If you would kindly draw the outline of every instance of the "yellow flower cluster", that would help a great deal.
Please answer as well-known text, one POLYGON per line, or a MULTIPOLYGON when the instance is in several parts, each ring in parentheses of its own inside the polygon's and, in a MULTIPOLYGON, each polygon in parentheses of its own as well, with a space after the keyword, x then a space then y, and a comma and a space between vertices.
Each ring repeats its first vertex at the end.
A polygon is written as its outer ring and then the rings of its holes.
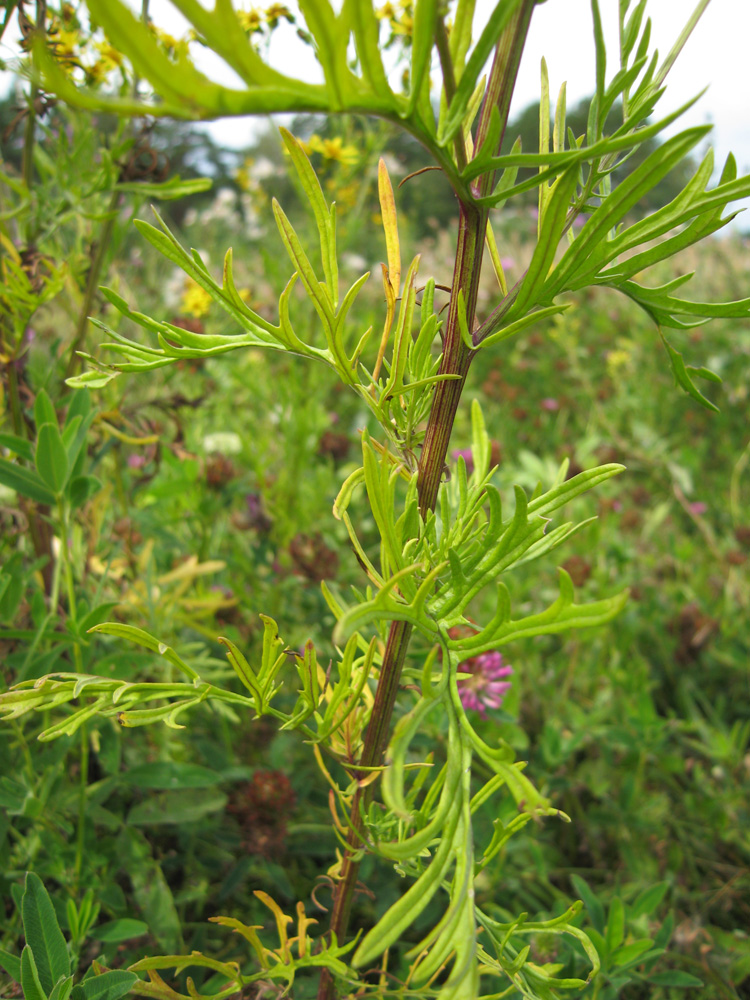
POLYGON ((211 297, 207 291, 191 279, 187 279, 186 287, 181 302, 181 314, 199 318, 207 314, 212 301, 211 297))
POLYGON ((414 14, 414 7, 413 0, 400 0, 395 4, 388 0, 385 4, 376 10, 376 16, 381 20, 388 20, 392 34, 411 38, 413 32, 414 14))
POLYGON ((59 17, 53 16, 50 21, 48 31, 51 51, 60 67, 66 74, 71 75, 77 70, 82 71, 89 86, 98 85, 108 80, 114 70, 124 70, 123 55, 104 38, 97 38, 83 29, 69 4, 64 4, 59 17))
POLYGON ((123 62, 123 55, 107 41, 95 42, 95 48, 100 54, 98 59, 91 65, 86 68, 87 74, 91 82, 95 84, 104 81, 109 75, 113 71, 121 67, 123 62))
POLYGON ((241 26, 249 34, 261 32, 265 24, 272 30, 277 27, 279 21, 283 19, 291 23, 295 23, 294 15, 288 7, 281 3, 273 3, 264 10, 253 8, 249 10, 237 10, 236 14, 241 26))
POLYGON ((182 55, 186 55, 190 39, 187 35, 179 40, 154 23, 153 21, 149 21, 149 28, 170 57, 176 59, 182 55))
POLYGON ((354 166, 359 160, 359 153, 353 145, 344 145, 342 137, 335 137, 331 139, 324 139, 314 133, 308 141, 301 144, 307 154, 318 153, 326 160, 340 163, 347 166, 354 166))
POLYGON ((256 203, 263 204, 268 199, 262 186, 252 173, 252 168, 254 164, 254 158, 250 157, 246 157, 243 163, 237 170, 234 175, 234 179, 240 188, 244 193, 252 195, 256 203))

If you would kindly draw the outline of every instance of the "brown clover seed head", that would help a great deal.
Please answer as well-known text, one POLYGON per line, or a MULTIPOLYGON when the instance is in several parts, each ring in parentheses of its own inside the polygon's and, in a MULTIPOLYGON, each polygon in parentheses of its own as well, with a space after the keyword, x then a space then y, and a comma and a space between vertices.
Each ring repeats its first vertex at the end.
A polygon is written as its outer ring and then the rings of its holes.
POLYGON ((242 829, 243 845, 249 853, 271 857, 283 852, 285 846, 287 817, 294 804, 295 797, 288 777, 280 771, 265 769, 257 769, 248 783, 240 786, 233 791, 227 809, 236 815, 242 829))
POLYGON ((221 453, 216 452, 210 455, 206 460, 205 467, 206 481, 209 487, 218 491, 237 476, 236 470, 230 459, 221 453))
POLYGON ((591 574, 591 564, 580 555, 573 555, 562 563, 562 567, 568 572, 574 585, 579 588, 586 583, 591 574))
POLYGON ((318 454, 322 456, 330 456, 336 462, 343 462, 347 457, 350 449, 351 442, 347 434, 335 431, 329 429, 324 432, 321 437, 318 444, 318 454))
POLYGON ((320 534, 316 532, 313 536, 302 533, 297 534, 292 540, 289 547, 289 552, 297 573, 313 582, 317 582, 335 577, 338 570, 339 561, 337 553, 327 545, 320 534))

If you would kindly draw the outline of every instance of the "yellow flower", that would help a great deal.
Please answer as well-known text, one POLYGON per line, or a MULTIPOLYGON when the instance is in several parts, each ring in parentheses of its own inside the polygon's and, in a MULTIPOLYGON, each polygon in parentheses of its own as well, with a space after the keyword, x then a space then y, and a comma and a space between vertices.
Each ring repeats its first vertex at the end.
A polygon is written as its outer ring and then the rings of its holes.
POLYGON ((123 60, 123 55, 107 41, 95 42, 95 48, 100 52, 102 60, 110 64, 111 67, 120 66, 123 60))
POLYGON ((338 187, 335 192, 337 207, 340 209, 345 209, 352 208, 356 203, 360 188, 359 180, 338 187))
POLYGON ((271 28, 275 28, 281 18, 285 19, 290 23, 294 23, 294 17, 291 11, 284 4, 276 2, 271 4, 264 12, 265 19, 271 28))
POLYGON ((322 140, 320 152, 327 159, 351 166, 357 163, 359 159, 359 155, 357 149, 352 145, 344 145, 341 137, 334 137, 336 138, 322 140))
POLYGON ((612 378, 616 378, 620 373, 622 369, 629 367, 632 357, 631 351, 623 348, 619 348, 608 352, 606 358, 606 362, 608 373, 612 378))
POLYGON ((314 133, 307 141, 301 143, 302 147, 307 154, 318 153, 325 159, 334 162, 338 162, 349 167, 359 162, 359 153, 354 145, 344 145, 342 138, 324 139, 314 133))
POLYGON ((410 37, 413 32, 413 0, 399 0, 398 9, 394 7, 393 3, 388 0, 385 4, 376 10, 376 16, 380 19, 389 21, 392 33, 410 37))
POLYGON ((258 187, 257 182, 251 177, 251 169, 254 163, 254 158, 250 157, 246 157, 242 165, 237 170, 234 176, 238 185, 243 192, 247 192, 254 190, 258 187))
POLYGON ((323 147, 323 142, 317 134, 313 134, 306 142, 301 142, 301 145, 304 151, 309 155, 314 152, 322 153, 323 147))
POLYGON ((209 310, 212 299, 208 292, 191 279, 188 279, 186 289, 183 295, 181 303, 181 310, 183 314, 199 318, 206 314, 209 310))
POLYGON ((114 70, 122 65, 123 55, 107 42, 96 42, 95 47, 101 54, 99 58, 90 66, 86 68, 87 75, 93 83, 98 83, 102 81, 114 70))
POLYGON ((163 47, 171 57, 176 57, 187 52, 189 40, 185 38, 179 40, 152 22, 149 22, 149 27, 163 47))
POLYGON ((72 59, 77 58, 76 50, 80 43, 80 37, 78 32, 59 28, 51 37, 55 55, 59 59, 72 59))
POLYGON ((255 33, 260 31, 262 27, 262 16, 259 10, 253 8, 249 11, 239 10, 236 13, 238 19, 243 30, 250 34, 255 33))

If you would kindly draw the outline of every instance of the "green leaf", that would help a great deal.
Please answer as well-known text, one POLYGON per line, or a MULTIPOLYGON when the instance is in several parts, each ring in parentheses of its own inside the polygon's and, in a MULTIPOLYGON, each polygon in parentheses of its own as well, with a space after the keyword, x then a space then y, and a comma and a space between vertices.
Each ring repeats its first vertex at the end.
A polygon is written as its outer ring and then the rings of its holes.
POLYGON ((358 0, 345 0, 343 11, 344 17, 348 19, 352 26, 357 54, 365 78, 374 92, 381 96, 394 99, 383 64, 379 45, 380 22, 376 16, 372 4, 358 0))
POLYGON ((72 473, 75 469, 89 430, 95 418, 95 412, 84 415, 76 415, 67 420, 63 432, 63 441, 65 445, 69 466, 72 473))
POLYGON ((475 45, 463 71, 441 127, 438 131, 438 141, 443 145, 447 145, 461 126, 479 78, 503 31, 511 16, 519 5, 519 0, 498 0, 475 45))
MULTIPOLYGON (((120 372, 112 369, 109 373, 97 370, 89 370, 65 380, 66 385, 72 388, 80 391, 84 391, 88 389, 97 389, 102 388, 120 375, 120 372)), ((87 359, 93 363, 93 359, 87 356, 87 359)))
POLYGON ((153 860, 150 845, 143 834, 136 828, 126 827, 117 841, 119 855, 123 860, 125 869, 129 872, 136 901, 151 932, 158 942, 160 948, 170 953, 178 951, 182 948, 180 922, 172 892, 159 864, 153 860))
POLYGON ((65 940, 59 927, 55 911, 48 894, 40 878, 34 872, 28 872, 26 878, 21 910, 25 937, 28 946, 33 950, 36 967, 41 984, 46 994, 50 993, 56 982, 62 977, 67 977, 70 973, 70 961, 65 940))
POLYGON ((518 291, 517 298, 507 317, 508 322, 517 318, 537 303, 539 291, 547 280, 565 226, 573 195, 576 189, 579 169, 575 166, 568 169, 556 182, 552 190, 547 192, 545 188, 545 207, 540 218, 540 229, 539 238, 526 274, 518 291))
MULTIPOLYGON (((591 0, 596 56, 596 99, 599 104, 603 103, 606 85, 606 48, 602 26, 598 0, 591 0)), ((595 139, 599 138, 602 121, 600 108, 600 118, 597 122, 597 133, 595 139)))
POLYGON ((29 462, 33 462, 33 449, 31 443, 27 440, 12 434, 0 434, 0 446, 8 449, 15 454, 29 462))
POLYGON ((297 173, 308 201, 313 211, 319 235, 322 262, 329 294, 335 310, 338 305, 338 267, 336 255, 335 228, 335 216, 331 212, 325 200, 320 183, 307 156, 298 141, 288 130, 281 128, 280 134, 297 173))
POLYGON ((5 458, 0 457, 0 483, 14 490, 21 495, 42 504, 51 505, 55 504, 55 497, 40 476, 34 471, 16 464, 5 458))
POLYGON ((134 806, 128 814, 127 821, 128 825, 156 825, 194 822, 211 813, 220 811, 224 808, 228 800, 226 795, 217 791, 212 792, 183 790, 175 793, 167 792, 155 795, 134 806))
POLYGON ((31 947, 27 943, 22 952, 20 967, 20 981, 23 992, 24 1000, 47 1000, 47 995, 42 987, 31 947))
POLYGON ((566 288, 576 287, 577 272, 582 268, 589 269, 592 255, 601 245, 606 252, 606 236, 648 192, 652 190, 701 140, 711 130, 707 125, 689 129, 667 140, 646 158, 640 166, 618 185, 589 218, 553 272, 543 290, 542 297, 545 302, 566 288))
POLYGON ((72 990, 71 1000, 117 1000, 126 995, 137 980, 137 976, 133 973, 125 970, 116 969, 106 971, 98 975, 88 977, 72 990))
POLYGON ((21 958, 8 952, 4 949, 0 948, 0 965, 15 982, 21 983, 21 958))
POLYGON ((34 416, 35 424, 38 430, 44 423, 51 423, 57 426, 57 418, 55 409, 46 390, 42 389, 36 395, 34 406, 34 416))
POLYGON ((505 326, 505 319, 481 327, 475 335, 478 341, 477 346, 483 348, 504 340, 520 332, 530 326, 540 321, 565 312, 571 306, 569 304, 550 306, 530 312, 525 316, 505 326))
MULTIPOLYGON (((714 412, 720 412, 718 407, 700 392, 691 377, 690 370, 686 367, 681 353, 674 348, 667 340, 660 327, 659 332, 663 344, 667 351, 676 382, 684 391, 703 406, 714 412)), ((710 371, 708 377, 710 381, 722 380, 710 371)), ((703 374, 697 369, 691 369, 697 374, 703 374)))
POLYGON ((624 939, 625 921, 625 911, 622 901, 619 897, 615 897, 610 906, 606 934, 606 942, 608 950, 611 953, 621 945, 624 939))
POLYGON ((576 893, 584 903, 590 919, 593 926, 600 934, 604 933, 605 925, 604 908, 587 883, 584 879, 577 875, 571 875, 571 881, 576 893))
POLYGON ((629 908, 629 912, 632 919, 636 919, 642 916, 649 916, 654 912, 661 902, 669 889, 671 883, 663 881, 651 886, 640 893, 629 908))
POLYGON ((316 310, 323 321, 330 328, 333 324, 333 304, 327 289, 321 286, 300 241, 298 236, 278 202, 274 198, 272 207, 280 234, 291 260, 295 267, 316 310))
POLYGON ((131 193, 160 200, 172 200, 182 198, 209 190, 213 181, 209 178, 197 178, 184 180, 177 175, 165 182, 157 183, 138 181, 116 184, 115 190, 131 193))
POLYGON ((437 0, 416 0, 414 11, 414 17, 411 49, 410 86, 408 113, 413 115, 425 87, 429 90, 429 71, 435 32, 435 20, 439 16, 437 0))
POLYGON ((316 55, 323 69, 330 101, 330 111, 343 110, 347 90, 355 80, 347 67, 346 51, 348 39, 348 31, 344 30, 337 17, 329 0, 299 0, 299 6, 307 25, 315 40, 316 46, 316 55))
POLYGON ((56 423, 45 423, 38 429, 35 456, 35 463, 37 471, 48 487, 57 495, 61 493, 67 481, 69 470, 67 454, 60 431, 56 423))
POLYGON ((584 471, 554 487, 543 495, 529 502, 528 507, 528 513, 546 517, 578 496, 594 488, 601 483, 626 470, 625 466, 615 463, 611 463, 584 471))
POLYGON ((625 945, 616 950, 610 957, 610 966, 612 969, 626 966, 634 962, 652 947, 653 941, 650 939, 641 939, 625 945))
POLYGON ((148 927, 145 922, 131 918, 119 918, 96 927, 91 931, 89 936, 95 940, 107 943, 118 943, 148 934, 148 927))
POLYGON ((655 985, 669 987, 687 988, 692 987, 699 987, 703 986, 703 981, 696 977, 690 974, 680 970, 670 970, 653 974, 648 977, 648 981, 655 985))
POLYGON ((671 939, 674 928, 674 914, 670 911, 659 929, 654 939, 654 948, 665 950, 671 939))
POLYGON ((198 673, 191 667, 171 648, 144 630, 120 622, 106 622, 92 627, 89 631, 120 637, 155 652, 157 652, 193 680, 199 679, 198 673))
POLYGON ((191 788, 212 788, 221 783, 222 777, 218 772, 196 764, 172 762, 154 762, 133 767, 122 775, 122 780, 137 787, 165 790, 191 788))
POLYGON ((113 607, 116 607, 118 602, 106 602, 95 606, 89 611, 77 622, 78 634, 85 639, 87 632, 96 625, 101 623, 111 611, 113 607))
POLYGON ((66 414, 65 425, 67 427, 75 417, 79 416, 84 420, 88 417, 91 411, 91 397, 89 392, 85 390, 77 390, 71 395, 66 414))
POLYGON ((0 807, 8 810, 11 815, 16 814, 21 814, 24 804, 31 794, 30 790, 24 785, 16 780, 6 775, 0 778, 0 807))
POLYGON ((55 985, 49 997, 49 1000, 68 1000, 71 994, 73 987, 73 976, 69 976, 66 978, 61 978, 55 985))
POLYGON ((102 485, 101 481, 95 476, 89 475, 75 476, 69 484, 68 495, 73 508, 76 509, 82 506, 101 489, 102 485))

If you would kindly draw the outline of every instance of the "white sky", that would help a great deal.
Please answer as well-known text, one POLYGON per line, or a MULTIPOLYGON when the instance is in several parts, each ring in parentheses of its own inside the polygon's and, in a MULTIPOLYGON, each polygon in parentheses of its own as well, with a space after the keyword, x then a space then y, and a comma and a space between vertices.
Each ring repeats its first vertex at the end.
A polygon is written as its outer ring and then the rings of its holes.
MULTIPOLYGON (((667 92, 657 113, 661 116, 684 103, 706 86, 710 88, 697 105, 672 127, 672 132, 691 125, 711 122, 715 125, 710 140, 716 152, 717 170, 730 150, 734 152, 741 172, 750 172, 750 81, 748 45, 750 41, 750 0, 712 0, 667 80, 667 92)), ((514 96, 513 111, 539 100, 539 66, 543 55, 547 61, 553 98, 565 79, 569 106, 592 93, 594 77, 594 49, 591 23, 590 0, 548 0, 535 10, 514 96)), ((664 58, 697 0, 650 0, 647 11, 653 22, 652 43, 664 58)), ((310 80, 320 79, 320 71, 310 51, 289 32, 274 40, 270 60, 285 72, 310 80)), ((258 124, 251 119, 225 119, 206 126, 217 142, 233 149, 247 144, 258 124)), ((150 0, 150 13, 156 23, 176 36, 183 33, 186 23, 168 0, 150 0)), ((611 57, 608 79, 616 70, 618 0, 600 0, 605 33, 611 57)), ((238 86, 235 75, 218 57, 200 52, 199 67, 218 82, 238 86)), ((478 0, 476 25, 481 25, 493 5, 492 0, 478 0)), ((235 0, 235 6, 249 9, 253 0, 235 0)), ((126 0, 135 9, 140 9, 140 0, 126 0)), ((739 219, 745 229, 750 218, 739 219)), ((266 0, 257 0, 257 6, 264 7, 266 0)), ((9 55, 7 45, 2 54, 9 55)))

